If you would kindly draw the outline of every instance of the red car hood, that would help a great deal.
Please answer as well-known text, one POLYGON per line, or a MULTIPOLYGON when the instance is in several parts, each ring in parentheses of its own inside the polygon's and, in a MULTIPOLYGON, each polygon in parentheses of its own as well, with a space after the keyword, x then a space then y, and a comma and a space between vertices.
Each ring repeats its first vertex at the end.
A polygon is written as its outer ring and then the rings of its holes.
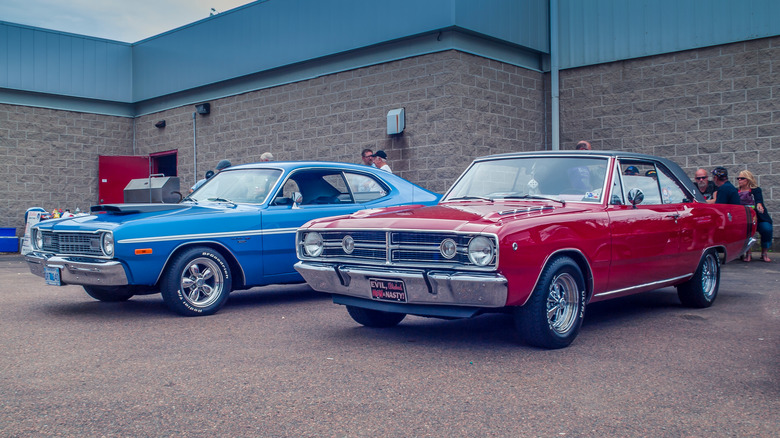
POLYGON ((404 206, 360 211, 348 216, 341 216, 314 220, 305 226, 317 228, 370 229, 386 228, 393 229, 444 231, 480 231, 489 226, 530 217, 537 218, 541 216, 556 215, 563 213, 579 212, 589 208, 581 204, 569 204, 565 206, 552 202, 519 202, 515 201, 505 202, 486 202, 478 201, 465 203, 449 203, 432 206, 404 206))

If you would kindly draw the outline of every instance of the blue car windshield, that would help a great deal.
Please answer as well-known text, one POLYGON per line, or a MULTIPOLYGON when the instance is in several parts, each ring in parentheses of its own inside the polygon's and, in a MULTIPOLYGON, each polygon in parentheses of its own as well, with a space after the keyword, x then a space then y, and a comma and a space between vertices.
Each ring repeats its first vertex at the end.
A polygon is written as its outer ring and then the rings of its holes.
POLYGON ((225 202, 258 204, 263 203, 283 172, 278 169, 241 169, 233 170, 227 169, 215 175, 185 199, 197 202, 225 202))
POLYGON ((452 188, 443 201, 483 200, 490 201, 505 199, 551 199, 555 200, 599 203, 603 195, 608 160, 601 157, 556 157, 537 157, 507 158, 478 162, 473 165, 452 188))

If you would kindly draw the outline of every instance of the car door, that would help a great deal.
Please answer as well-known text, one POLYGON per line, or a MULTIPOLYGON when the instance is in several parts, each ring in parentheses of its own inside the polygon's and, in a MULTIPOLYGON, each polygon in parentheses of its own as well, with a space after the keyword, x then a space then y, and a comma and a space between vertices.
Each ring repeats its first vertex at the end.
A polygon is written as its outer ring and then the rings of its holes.
MULTIPOLYGON (((272 202, 263 213, 263 222, 264 274, 269 281, 286 281, 284 277, 299 278, 293 266, 297 261, 295 250, 295 233, 298 228, 311 219, 348 214, 364 208, 361 203, 357 203, 343 172, 337 169, 316 168, 299 170, 293 173, 279 189, 272 202), (300 204, 294 205, 291 198, 294 192, 302 193, 303 198, 300 204), (273 280, 274 275, 283 277, 273 280)), ((372 182, 380 184, 377 180, 372 182)))
POLYGON ((617 161, 613 174, 611 201, 608 207, 612 245, 609 287, 609 293, 627 291, 637 286, 646 286, 682 275, 684 271, 679 264, 678 256, 681 242, 680 205, 673 203, 664 203, 665 196, 658 182, 656 166, 651 161, 617 161), (635 206, 628 203, 628 193, 633 189, 641 189, 645 199, 635 206))

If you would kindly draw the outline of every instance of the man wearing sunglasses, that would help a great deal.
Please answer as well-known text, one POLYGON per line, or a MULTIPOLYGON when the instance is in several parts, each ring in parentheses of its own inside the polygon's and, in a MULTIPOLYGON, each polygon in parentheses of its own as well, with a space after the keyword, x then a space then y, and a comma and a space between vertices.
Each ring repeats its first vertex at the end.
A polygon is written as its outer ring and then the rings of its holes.
POLYGON ((713 194, 716 188, 713 182, 709 180, 708 171, 700 167, 695 174, 695 181, 694 181, 702 195, 704 196, 705 200, 709 200, 713 198, 713 194))

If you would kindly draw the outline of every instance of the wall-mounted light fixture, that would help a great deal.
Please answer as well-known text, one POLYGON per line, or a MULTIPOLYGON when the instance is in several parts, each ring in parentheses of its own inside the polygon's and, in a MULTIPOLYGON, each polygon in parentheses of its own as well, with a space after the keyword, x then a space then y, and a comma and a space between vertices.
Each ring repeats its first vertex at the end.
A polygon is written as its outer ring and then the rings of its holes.
POLYGON ((210 112, 210 103, 204 103, 196 105, 196 112, 199 114, 204 115, 208 115, 210 112))
POLYGON ((400 108, 398 109, 394 109, 389 111, 387 115, 387 134, 390 135, 398 134, 402 133, 405 127, 405 119, 404 108, 400 108))
POLYGON ((166 122, 165 120, 161 120, 157 122, 156 122, 154 126, 157 128, 165 128, 166 126, 166 122))

